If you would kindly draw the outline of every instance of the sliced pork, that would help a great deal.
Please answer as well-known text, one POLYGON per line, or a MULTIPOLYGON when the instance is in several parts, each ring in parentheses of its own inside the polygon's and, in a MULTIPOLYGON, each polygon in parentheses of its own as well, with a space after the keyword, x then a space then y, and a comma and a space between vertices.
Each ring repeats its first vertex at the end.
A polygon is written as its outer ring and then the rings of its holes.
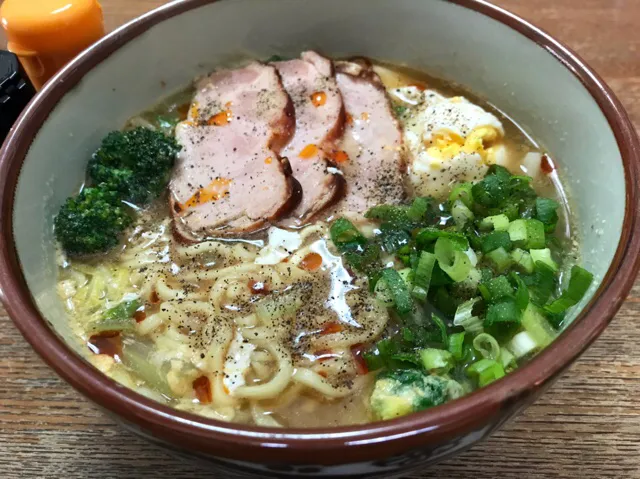
POLYGON ((281 224, 300 225, 330 204, 335 202, 344 190, 342 177, 337 174, 328 160, 336 149, 337 142, 341 141, 345 118, 342 99, 335 80, 333 65, 330 60, 310 51, 302 53, 301 58, 292 60, 274 63, 280 74, 284 86, 291 98, 295 108, 296 126, 295 134, 281 154, 289 160, 295 178, 302 186, 302 197, 301 201, 290 217, 283 220, 281 224))
POLYGON ((197 241, 207 237, 234 236, 256 230, 290 212, 297 204, 301 192, 292 176, 288 162, 280 157, 281 148, 291 140, 294 127, 293 107, 274 66, 253 63, 243 68, 216 72, 199 83, 187 120, 176 126, 176 138, 182 147, 170 186, 171 192, 171 205, 176 233, 186 240, 197 241))
POLYGON ((394 115, 384 86, 370 64, 364 60, 344 62, 336 62, 336 80, 343 99, 346 112, 346 124, 343 141, 337 154, 343 159, 339 165, 347 185, 346 197, 339 203, 333 213, 338 214, 350 211, 363 213, 374 205, 401 203, 405 198, 404 176, 406 168, 402 151, 402 133, 398 122, 394 115))

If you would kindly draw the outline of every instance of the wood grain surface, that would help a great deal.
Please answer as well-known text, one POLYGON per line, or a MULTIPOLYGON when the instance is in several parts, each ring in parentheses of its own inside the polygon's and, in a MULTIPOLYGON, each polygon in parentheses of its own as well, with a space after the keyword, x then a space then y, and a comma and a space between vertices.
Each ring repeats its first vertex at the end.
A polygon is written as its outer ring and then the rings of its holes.
MULTIPOLYGON (((488 440, 457 457, 410 477, 414 479, 445 478, 640 478, 640 285, 639 281, 616 318, 603 335, 552 389, 522 415, 488 440)), ((181 461, 123 430, 58 378, 29 347, 14 327, 4 311, 0 309, 0 479, 37 478, 213 478, 222 476, 181 461)), ((543 28, 574 49, 605 78, 625 105, 637 129, 640 124, 640 0, 498 0, 499 4, 543 28)), ((163 3, 159 0, 102 0, 107 29, 112 29, 130 19, 163 3)))

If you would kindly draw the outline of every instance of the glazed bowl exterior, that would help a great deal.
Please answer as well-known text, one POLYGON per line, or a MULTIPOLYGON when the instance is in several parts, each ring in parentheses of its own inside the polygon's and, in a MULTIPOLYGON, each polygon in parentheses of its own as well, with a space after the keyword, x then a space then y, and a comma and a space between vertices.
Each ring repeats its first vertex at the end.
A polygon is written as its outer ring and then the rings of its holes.
POLYGON ((623 108, 605 84, 571 51, 537 28, 496 7, 477 0, 187 0, 170 3, 131 22, 88 49, 50 81, 27 108, 4 145, 0 159, 0 281, 7 310, 22 333, 49 365, 76 389, 138 433, 181 454, 205 459, 219 468, 261 477, 284 476, 388 476, 431 464, 473 445, 531 403, 594 341, 612 319, 632 285, 638 271, 640 244, 638 196, 640 150, 637 137, 623 108), (585 266, 596 275, 596 284, 583 301, 572 325, 549 347, 528 364, 498 382, 451 403, 396 420, 351 427, 319 429, 269 429, 225 423, 180 412, 154 402, 110 380, 83 359, 84 346, 73 339, 55 291, 56 269, 51 222, 62 201, 82 184, 87 159, 108 131, 121 127, 125 120, 218 65, 243 57, 266 58, 274 54, 293 56, 305 49, 314 49, 334 57, 361 55, 425 70, 438 77, 460 83, 508 114, 547 149, 557 162, 570 195, 585 266))

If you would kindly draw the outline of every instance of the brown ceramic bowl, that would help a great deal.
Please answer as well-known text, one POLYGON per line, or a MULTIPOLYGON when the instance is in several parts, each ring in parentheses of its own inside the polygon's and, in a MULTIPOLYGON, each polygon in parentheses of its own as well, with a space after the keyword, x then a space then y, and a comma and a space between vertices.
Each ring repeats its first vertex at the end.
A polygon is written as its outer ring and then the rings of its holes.
POLYGON ((171 3, 128 24, 84 52, 48 83, 25 111, 2 149, 0 167, 0 281, 6 307, 20 331, 50 366, 70 384, 130 428, 153 441, 185 453, 210 460, 215 466, 263 476, 384 476, 424 466, 461 451, 485 437, 533 401, 592 343, 614 316, 631 287, 639 265, 640 240, 638 198, 640 147, 629 118, 610 90, 575 54, 539 29, 500 9, 476 0, 322 0, 187 0, 171 3), (567 187, 572 191, 585 265, 596 274, 598 287, 586 298, 575 321, 553 344, 526 365, 500 381, 451 403, 399 419, 354 427, 305 430, 276 430, 230 424, 182 413, 159 404, 113 382, 88 364, 65 324, 64 311, 55 293, 55 262, 52 237, 52 219, 59 205, 82 181, 88 155, 107 131, 120 127, 126 119, 225 59, 244 53, 263 59, 273 54, 293 55, 305 48, 314 48, 333 56, 360 54, 421 68, 437 76, 457 81, 504 110, 538 139, 558 161, 567 187))

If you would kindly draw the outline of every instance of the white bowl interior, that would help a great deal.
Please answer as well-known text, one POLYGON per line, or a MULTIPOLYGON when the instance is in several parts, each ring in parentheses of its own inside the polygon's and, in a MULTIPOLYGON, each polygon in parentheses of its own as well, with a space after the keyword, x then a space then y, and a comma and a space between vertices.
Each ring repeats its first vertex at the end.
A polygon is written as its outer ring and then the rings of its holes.
POLYGON ((564 171, 563 181, 571 191, 578 214, 584 265, 596 275, 599 283, 609 267, 619 242, 625 206, 625 186, 621 155, 613 133, 603 113, 581 82, 551 54, 508 26, 469 9, 439 0, 279 0, 222 0, 166 20, 137 37, 94 68, 58 104, 34 140, 21 173, 15 199, 14 232, 18 254, 28 284, 42 314, 78 350, 86 349, 75 343, 66 324, 64 308, 55 292, 56 268, 52 232, 53 217, 64 200, 82 184, 89 157, 107 131, 120 128, 127 118, 157 102, 161 97, 188 84, 192 78, 241 55, 265 59, 273 54, 294 55, 309 47, 331 56, 362 55, 416 67, 443 79, 455 80, 509 114, 551 153, 564 171))

